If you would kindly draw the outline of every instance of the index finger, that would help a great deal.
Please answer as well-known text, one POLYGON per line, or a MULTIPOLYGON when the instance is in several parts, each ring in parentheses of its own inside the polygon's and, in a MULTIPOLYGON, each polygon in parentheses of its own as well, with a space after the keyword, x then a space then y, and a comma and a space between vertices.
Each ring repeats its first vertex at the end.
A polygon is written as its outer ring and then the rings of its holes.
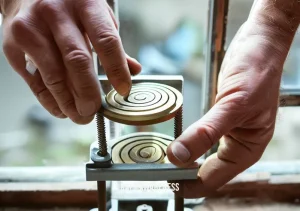
POLYGON ((79 17, 96 52, 97 53, 106 74, 112 85, 116 90, 120 94, 124 96, 128 95, 130 91, 131 87, 131 81, 130 72, 127 61, 125 52, 122 45, 120 37, 116 28, 106 4, 106 0, 88 0, 84 1, 78 1, 77 5, 79 13, 79 17))

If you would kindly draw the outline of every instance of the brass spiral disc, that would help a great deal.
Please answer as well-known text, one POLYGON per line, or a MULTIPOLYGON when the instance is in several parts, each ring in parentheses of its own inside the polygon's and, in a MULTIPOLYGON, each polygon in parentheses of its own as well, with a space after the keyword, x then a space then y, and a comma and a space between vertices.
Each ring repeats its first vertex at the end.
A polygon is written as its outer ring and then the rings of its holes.
POLYGON ((112 159, 113 163, 124 163, 128 164, 139 163, 170 163, 166 155, 166 151, 167 147, 172 141, 172 137, 171 137, 157 133, 149 132, 147 133, 134 133, 120 138, 116 140, 114 145, 112 147, 112 159))
POLYGON ((103 115, 107 118, 113 121, 129 125, 143 125, 154 124, 162 122, 170 119, 174 117, 177 110, 182 106, 183 100, 182 94, 176 89, 170 86, 162 84, 156 83, 137 83, 133 85, 131 91, 127 99, 120 95, 114 90, 110 91, 106 96, 106 97, 103 101, 102 110, 103 108, 103 115))

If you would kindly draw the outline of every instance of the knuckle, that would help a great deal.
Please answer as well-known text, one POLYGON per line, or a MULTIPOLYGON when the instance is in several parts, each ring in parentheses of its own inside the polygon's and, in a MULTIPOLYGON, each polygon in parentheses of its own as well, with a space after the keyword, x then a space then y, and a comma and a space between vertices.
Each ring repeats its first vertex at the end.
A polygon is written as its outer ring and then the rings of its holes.
POLYGON ((38 1, 36 6, 38 11, 45 16, 50 17, 54 15, 56 15, 60 13, 60 8, 57 4, 59 3, 57 1, 45 0, 42 0, 38 1))
POLYGON ((119 63, 115 63, 117 64, 113 64, 106 68, 106 70, 105 70, 108 77, 113 77, 117 79, 123 80, 124 79, 123 74, 123 73, 126 68, 126 64, 124 63, 125 64, 119 63))
POLYGON ((106 56, 111 56, 115 51, 119 50, 120 47, 119 42, 119 37, 111 31, 107 31, 105 32, 101 32, 97 33, 97 39, 95 45, 96 50, 102 53, 106 56))
POLYGON ((35 93, 36 96, 39 101, 47 101, 47 99, 50 99, 50 96, 48 91, 47 88, 44 88, 35 93))
POLYGON ((68 100, 66 101, 61 103, 61 107, 63 111, 64 110, 68 111, 72 113, 74 113, 73 110, 74 112, 75 105, 73 100, 68 100))
POLYGON ((97 2, 94 0, 87 0, 83 1, 76 1, 78 7, 82 9, 91 9, 95 8, 96 5, 97 7, 97 2))
POLYGON ((248 107, 248 106, 250 102, 250 97, 248 93, 244 91, 239 91, 241 92, 237 92, 235 97, 233 101, 234 105, 235 105, 239 107, 248 107))
POLYGON ((75 123, 78 124, 80 124, 80 122, 83 117, 79 115, 78 111, 76 109, 75 103, 73 99, 67 99, 69 100, 64 100, 59 103, 60 105, 61 110, 65 112, 64 113, 75 123))
POLYGON ((246 167, 252 166, 254 164, 258 162, 261 158, 263 154, 263 151, 265 150, 258 149, 254 149, 256 150, 252 150, 250 151, 248 150, 246 158, 241 159, 241 160, 237 160, 237 162, 241 162, 242 161, 242 164, 246 167))
POLYGON ((34 94, 39 100, 44 94, 47 89, 35 81, 34 81, 30 83, 29 82, 29 87, 34 94))
POLYGON ((94 116, 86 117, 81 116, 78 114, 73 114, 75 115, 71 115, 70 118, 73 122, 80 125, 84 125, 88 124, 93 120, 94 116))
POLYGON ((87 71, 90 66, 91 60, 92 60, 91 55, 90 55, 85 52, 81 50, 74 50, 66 54, 65 59, 66 65, 67 65, 73 68, 78 72, 87 73, 87 71))
POLYGON ((28 22, 24 17, 20 16, 16 16, 13 20, 11 24, 11 30, 12 34, 16 41, 16 42, 20 42, 24 36, 25 35, 29 33, 30 29, 28 25, 28 22))
POLYGON ((84 17, 87 15, 93 14, 97 14, 98 13, 97 10, 94 9, 99 7, 99 1, 97 0, 86 0, 84 1, 74 1, 75 3, 75 8, 79 15, 79 16, 84 17))
POLYGON ((64 79, 56 75, 50 73, 44 76, 44 82, 46 86, 50 91, 56 93, 54 94, 59 94, 64 92, 66 87, 65 86, 64 79))
POLYGON ((223 105, 227 105, 226 107, 234 114, 239 114, 237 113, 242 112, 244 113, 251 109, 251 104, 252 104, 249 93, 245 91, 237 91, 230 94, 228 93, 224 94, 226 95, 221 96, 221 98, 218 102, 222 104, 223 105))
POLYGON ((74 1, 75 7, 75 9, 79 10, 83 10, 86 6, 90 4, 91 0, 86 0, 84 1, 74 1))
POLYGON ((95 87, 87 83, 83 84, 85 85, 81 85, 74 90, 74 96, 76 100, 76 98, 78 99, 82 98, 89 99, 89 98, 94 100, 94 97, 97 95, 94 95, 95 91, 95 87))
POLYGON ((209 125, 204 125, 206 126, 203 126, 196 128, 196 134, 197 140, 203 141, 207 146, 208 147, 212 147, 221 137, 222 136, 218 130, 213 127, 209 125))

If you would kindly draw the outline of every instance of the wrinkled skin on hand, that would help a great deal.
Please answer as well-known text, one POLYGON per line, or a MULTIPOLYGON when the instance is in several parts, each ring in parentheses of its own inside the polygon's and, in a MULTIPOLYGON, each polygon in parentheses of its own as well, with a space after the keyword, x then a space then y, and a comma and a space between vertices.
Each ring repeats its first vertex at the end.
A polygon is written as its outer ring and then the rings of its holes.
POLYGON ((288 32, 289 28, 286 30, 280 29, 269 23, 265 17, 260 15, 252 15, 242 26, 232 42, 227 52, 222 65, 218 81, 218 91, 216 99, 216 103, 208 113, 197 122, 192 125, 176 140, 168 147, 167 154, 170 161, 178 166, 188 166, 201 156, 215 144, 220 140, 220 144, 217 152, 206 159, 199 171, 197 180, 182 182, 178 194, 187 198, 196 198, 210 195, 227 183, 237 175, 245 170, 259 160, 272 137, 274 132, 275 123, 279 100, 279 91, 283 67, 286 58, 293 38, 293 32, 288 32))
POLYGON ((4 19, 3 34, 4 38, 3 45, 4 52, 9 62, 14 69, 27 83, 41 104, 53 115, 60 118, 68 117, 77 124, 85 124, 90 123, 101 104, 99 83, 94 68, 90 43, 92 44, 110 81, 116 90, 122 95, 127 95, 131 88, 131 76, 139 73, 141 69, 139 62, 125 54, 117 29, 117 24, 111 11, 105 0, 37 0, 15 1, 11 0, 14 4, 4 19), (31 59, 38 69, 33 76, 26 69, 25 54, 31 59))

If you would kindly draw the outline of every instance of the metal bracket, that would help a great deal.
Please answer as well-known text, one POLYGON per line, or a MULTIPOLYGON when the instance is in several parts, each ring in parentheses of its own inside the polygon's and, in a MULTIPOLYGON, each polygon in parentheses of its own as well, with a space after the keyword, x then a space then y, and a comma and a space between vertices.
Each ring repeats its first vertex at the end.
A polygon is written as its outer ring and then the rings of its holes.
POLYGON ((108 168, 98 168, 97 164, 91 163, 86 163, 86 180, 89 181, 153 181, 176 180, 190 180, 197 179, 198 168, 198 163, 194 163, 193 165, 186 168, 180 168, 172 164, 127 164, 114 164, 108 168))
MULTIPOLYGON (((98 122, 101 127, 98 127, 98 134, 104 134, 104 137, 99 136, 99 148, 91 146, 90 155, 90 162, 86 164, 86 181, 97 181, 98 193, 98 209, 103 211, 107 209, 104 207, 106 195, 104 187, 106 181, 163 181, 170 180, 174 181, 183 180, 194 180, 198 178, 197 173, 198 175, 199 164, 195 162, 193 165, 185 168, 180 168, 166 161, 162 163, 140 163, 128 164, 115 162, 117 164, 112 164, 111 159, 114 161, 114 154, 107 155, 107 140, 105 136, 105 130, 103 116, 98 115, 102 117, 98 122), (98 157, 98 149, 99 149, 102 156, 98 157)), ((183 76, 169 76, 153 75, 151 76, 137 76, 132 78, 133 83, 147 82, 164 84, 169 86, 183 94, 183 76)), ((182 102, 180 101, 180 107, 173 117, 175 122, 174 127, 174 137, 177 138, 182 132, 182 102)), ((112 90, 112 86, 106 76, 98 76, 101 87, 102 98, 107 95, 112 90)), ((178 211, 184 211, 183 202, 183 198, 179 197, 175 197, 174 201, 177 201, 172 208, 178 211)), ((174 140, 172 137, 170 141, 174 140)))

